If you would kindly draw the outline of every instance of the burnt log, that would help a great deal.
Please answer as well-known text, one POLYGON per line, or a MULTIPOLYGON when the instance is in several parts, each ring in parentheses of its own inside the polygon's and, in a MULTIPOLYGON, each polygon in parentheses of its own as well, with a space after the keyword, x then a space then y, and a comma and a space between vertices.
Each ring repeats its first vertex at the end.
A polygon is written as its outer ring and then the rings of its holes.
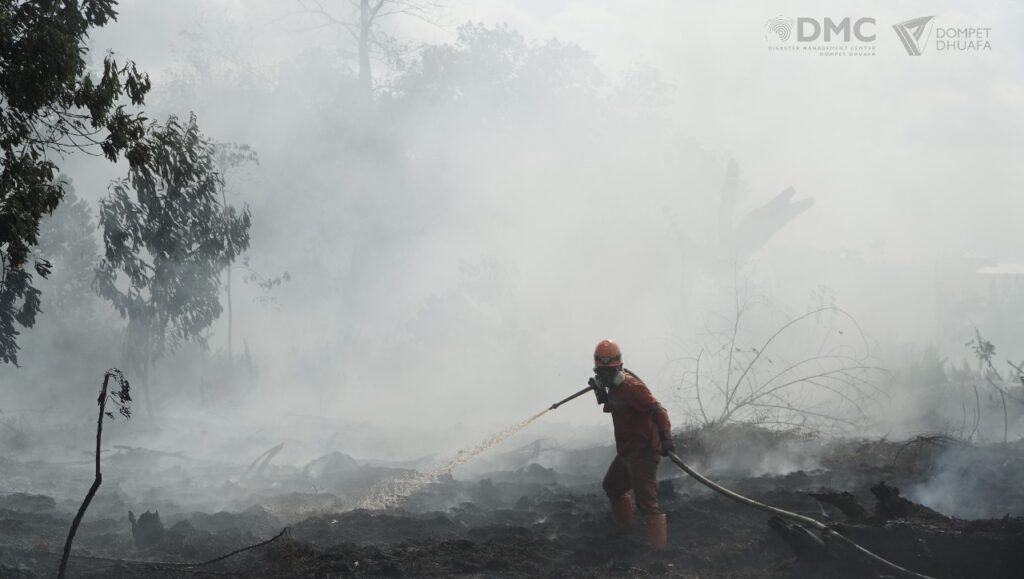
POLYGON ((133 512, 129 511, 129 521, 131 525, 131 529, 134 542, 137 548, 144 550, 149 548, 161 542, 165 533, 165 529, 160 518, 158 511, 152 512, 147 510, 136 519, 133 512))
POLYGON ((821 503, 830 505, 838 509, 846 518, 849 522, 859 522, 867 519, 868 515, 867 511, 857 500, 854 495, 846 491, 839 492, 827 489, 823 489, 818 492, 811 492, 807 494, 816 500, 821 503))
POLYGON ((869 488, 871 493, 876 497, 875 515, 881 520, 900 519, 919 519, 941 521, 948 521, 949 517, 931 509, 900 496, 900 491, 898 487, 888 485, 884 480, 869 488))

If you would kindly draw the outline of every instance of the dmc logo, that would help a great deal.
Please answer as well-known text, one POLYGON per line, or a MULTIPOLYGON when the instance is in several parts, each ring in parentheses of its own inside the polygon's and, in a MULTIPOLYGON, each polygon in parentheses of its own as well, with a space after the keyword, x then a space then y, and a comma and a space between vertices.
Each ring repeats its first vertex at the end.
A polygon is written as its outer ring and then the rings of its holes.
POLYGON ((852 22, 850 18, 844 18, 837 22, 827 17, 820 20, 807 17, 799 17, 797 21, 797 41, 802 42, 812 42, 821 38, 825 43, 837 38, 845 42, 851 42, 851 36, 862 42, 872 42, 876 39, 873 30, 875 19, 870 17, 860 18, 852 22), (866 31, 868 25, 872 26, 872 31, 866 31))
POLYGON ((794 25, 794 19, 782 16, 777 16, 766 21, 765 28, 765 37, 767 41, 784 42, 788 41, 791 36, 794 25))
POLYGON ((768 51, 776 53, 812 54, 829 57, 858 57, 875 55, 875 17, 848 17, 838 18, 797 16, 789 17, 780 15, 766 20, 764 31, 768 51))
POLYGON ((893 25, 893 28, 903 45, 909 56, 920 56, 930 37, 934 18, 934 16, 925 16, 912 19, 893 25))

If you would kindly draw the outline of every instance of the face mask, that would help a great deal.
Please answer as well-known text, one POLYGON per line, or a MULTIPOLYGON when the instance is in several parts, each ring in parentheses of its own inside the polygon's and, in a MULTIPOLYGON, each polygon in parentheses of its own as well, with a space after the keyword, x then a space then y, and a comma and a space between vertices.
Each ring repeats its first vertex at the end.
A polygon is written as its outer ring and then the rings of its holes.
POLYGON ((596 376, 605 387, 617 386, 624 381, 624 375, 620 368, 614 367, 596 367, 594 370, 596 376))

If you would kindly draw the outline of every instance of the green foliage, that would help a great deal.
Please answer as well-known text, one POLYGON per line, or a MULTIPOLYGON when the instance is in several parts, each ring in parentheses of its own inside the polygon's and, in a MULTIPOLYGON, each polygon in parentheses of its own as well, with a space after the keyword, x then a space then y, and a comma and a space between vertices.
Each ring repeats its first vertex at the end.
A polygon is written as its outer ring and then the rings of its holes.
POLYGON ((185 340, 197 340, 221 313, 219 276, 249 245, 250 215, 248 209, 239 210, 222 202, 223 177, 215 170, 215 149, 200 133, 193 116, 184 124, 172 116, 164 126, 154 127, 146 139, 152 153, 152 162, 131 169, 128 178, 115 182, 110 193, 100 203, 100 224, 103 231, 105 254, 97 269, 96 288, 128 322, 126 353, 129 364, 141 370, 185 340))
POLYGON ((122 66, 108 53, 99 79, 86 70, 88 32, 103 26, 116 17, 115 0, 60 1, 56 0, 0 0, 0 190, 0 362, 17 363, 19 326, 32 327, 40 310, 40 292, 34 285, 31 270, 45 278, 51 268, 46 260, 38 259, 27 269, 32 246, 36 245, 40 220, 56 208, 65 194, 64 182, 55 178, 59 169, 51 157, 81 150, 93 151, 114 162, 123 154, 134 168, 148 161, 149 152, 143 139, 146 127, 144 117, 126 112, 123 99, 140 106, 151 86, 148 76, 139 72, 131 61, 122 66))

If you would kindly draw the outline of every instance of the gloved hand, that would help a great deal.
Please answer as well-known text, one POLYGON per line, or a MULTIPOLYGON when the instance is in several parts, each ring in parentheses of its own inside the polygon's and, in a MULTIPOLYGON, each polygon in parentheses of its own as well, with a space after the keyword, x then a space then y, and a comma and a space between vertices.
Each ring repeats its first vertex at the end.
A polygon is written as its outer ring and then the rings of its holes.
POLYGON ((598 404, 604 404, 608 402, 608 396, 607 389, 598 381, 593 377, 589 379, 588 383, 593 389, 598 404))
POLYGON ((673 440, 671 436, 661 435, 661 456, 667 457, 670 452, 675 452, 675 445, 673 440))

